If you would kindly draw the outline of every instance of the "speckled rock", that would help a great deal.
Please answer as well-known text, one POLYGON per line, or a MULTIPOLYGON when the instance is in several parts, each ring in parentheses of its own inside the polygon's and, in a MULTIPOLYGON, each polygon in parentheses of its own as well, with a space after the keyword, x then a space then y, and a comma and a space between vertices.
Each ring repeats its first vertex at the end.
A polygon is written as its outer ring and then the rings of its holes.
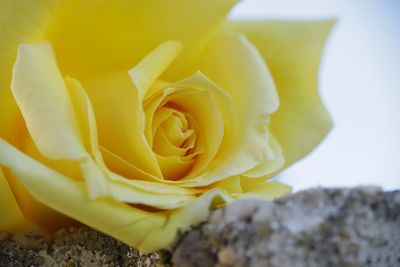
POLYGON ((24 267, 49 266, 80 267, 103 266, 107 267, 120 266, 135 266, 146 267, 155 266, 160 258, 157 253, 143 254, 134 249, 129 247, 114 239, 89 228, 84 227, 73 229, 63 230, 57 233, 54 237, 50 238, 38 232, 30 232, 14 235, 0 234, 0 267, 24 267))
POLYGON ((210 266, 223 267, 335 267, 400 267, 400 191, 384 192, 377 188, 369 188, 347 189, 313 189, 293 194, 283 199, 271 203, 253 200, 239 201, 225 208, 214 211, 208 222, 183 235, 172 248, 158 253, 142 254, 112 238, 86 227, 61 231, 51 238, 37 232, 23 233, 15 235, 0 233, 0 267, 41 266, 66 266, 70 267, 87 266, 159 266, 163 265, 182 267, 210 266))
POLYGON ((400 191, 390 192, 383 192, 379 188, 369 187, 349 189, 313 189, 297 193, 272 203, 253 200, 239 201, 223 209, 215 211, 208 222, 183 236, 172 252, 172 263, 178 267, 214 266, 223 267, 252 267, 323 267, 327 266, 354 267, 400 267, 400 191))

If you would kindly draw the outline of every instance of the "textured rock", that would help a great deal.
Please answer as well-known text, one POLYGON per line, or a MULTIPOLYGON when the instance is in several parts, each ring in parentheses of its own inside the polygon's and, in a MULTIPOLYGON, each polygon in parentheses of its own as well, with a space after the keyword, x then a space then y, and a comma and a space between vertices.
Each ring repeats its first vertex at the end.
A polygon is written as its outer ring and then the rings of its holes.
POLYGON ((179 267, 213 266, 222 267, 279 267, 359 267, 400 267, 400 192, 384 192, 377 188, 356 188, 352 189, 313 189, 297 193, 272 203, 252 200, 240 201, 225 208, 213 212, 208 222, 183 235, 173 248, 159 253, 143 254, 103 234, 88 228, 81 228, 64 230, 50 238, 36 232, 14 235, 0 234, 0 266, 66 266, 70 267, 85 266, 158 266, 162 263, 179 267))
POLYGON ((155 266, 159 259, 158 253, 150 254, 142 254, 114 239, 96 231, 88 228, 79 228, 60 231, 51 239, 41 234, 36 232, 14 235, 0 234, 0 266, 3 267, 47 266, 84 267, 106 266, 110 267, 115 266, 155 266))
POLYGON ((294 194, 273 203, 251 200, 237 202, 224 209, 220 209, 213 213, 208 223, 204 224, 197 229, 186 234, 177 245, 173 252, 172 261, 176 267, 214 266, 225 267, 231 266, 278 267, 312 267, 339 266, 344 267, 369 266, 400 267, 400 191, 394 192, 383 192, 378 188, 368 187, 351 189, 313 189, 294 194))

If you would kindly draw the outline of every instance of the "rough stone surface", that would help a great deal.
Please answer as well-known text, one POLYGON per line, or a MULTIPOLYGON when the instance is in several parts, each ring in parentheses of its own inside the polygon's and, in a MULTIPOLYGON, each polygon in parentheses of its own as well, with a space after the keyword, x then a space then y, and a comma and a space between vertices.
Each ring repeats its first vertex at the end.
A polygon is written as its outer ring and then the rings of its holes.
POLYGON ((116 240, 103 234, 89 228, 82 228, 63 230, 59 232, 51 239, 37 232, 33 232, 15 235, 0 234, 0 267, 31 267, 42 266, 87 267, 103 266, 107 267, 120 266, 141 266, 139 267, 155 266, 160 258, 157 253, 149 254, 141 254, 136 250, 127 246, 116 240))
POLYGON ((223 267, 335 267, 400 267, 400 191, 384 192, 377 188, 368 187, 349 189, 313 189, 297 193, 272 203, 252 200, 240 201, 225 208, 214 211, 208 222, 183 235, 172 248, 158 253, 144 254, 92 229, 82 228, 64 230, 50 238, 36 232, 14 235, 0 234, 0 267, 17 266, 65 266, 69 267, 86 266, 159 266, 163 265, 182 267, 210 266, 223 267))
POLYGON ((253 266, 258 267, 322 267, 326 266, 355 267, 373 266, 378 267, 400 267, 400 191, 392 192, 383 192, 378 188, 367 187, 351 189, 313 189, 297 193, 273 203, 251 200, 237 202, 224 209, 218 210, 212 214, 209 222, 183 236, 172 253, 172 262, 178 267, 214 266, 223 267, 253 266))

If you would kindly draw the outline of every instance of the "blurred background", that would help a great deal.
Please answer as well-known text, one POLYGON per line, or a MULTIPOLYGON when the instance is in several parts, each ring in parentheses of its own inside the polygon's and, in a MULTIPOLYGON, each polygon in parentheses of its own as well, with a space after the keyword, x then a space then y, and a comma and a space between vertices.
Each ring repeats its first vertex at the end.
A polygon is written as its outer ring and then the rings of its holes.
POLYGON ((289 168, 280 175, 280 180, 293 186, 295 191, 314 186, 337 186, 378 185, 386 189, 400 189, 400 0, 337 0, 333 1, 319 0, 243 0, 235 9, 231 15, 232 18, 294 18, 303 19, 336 18, 338 22, 327 43, 320 71, 320 94, 334 121, 334 128, 324 142, 307 157, 289 168))

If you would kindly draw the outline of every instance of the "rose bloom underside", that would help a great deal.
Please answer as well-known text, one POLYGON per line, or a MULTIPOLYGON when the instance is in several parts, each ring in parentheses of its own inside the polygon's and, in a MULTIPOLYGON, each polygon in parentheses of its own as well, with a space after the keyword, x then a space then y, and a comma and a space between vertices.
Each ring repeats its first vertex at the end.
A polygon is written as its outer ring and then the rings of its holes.
POLYGON ((239 198, 260 198, 270 200, 290 192, 289 186, 267 180, 311 151, 329 131, 332 123, 318 97, 317 86, 318 65, 324 41, 333 23, 329 21, 295 22, 255 20, 251 21, 226 21, 226 16, 236 2, 231 0, 145 1, 22 1, 5 1, 0 2, 0 214, 0 231, 20 231, 33 225, 51 231, 80 223, 91 226, 143 251, 152 251, 172 243, 178 229, 184 229, 205 219, 211 206, 220 206, 239 198))

